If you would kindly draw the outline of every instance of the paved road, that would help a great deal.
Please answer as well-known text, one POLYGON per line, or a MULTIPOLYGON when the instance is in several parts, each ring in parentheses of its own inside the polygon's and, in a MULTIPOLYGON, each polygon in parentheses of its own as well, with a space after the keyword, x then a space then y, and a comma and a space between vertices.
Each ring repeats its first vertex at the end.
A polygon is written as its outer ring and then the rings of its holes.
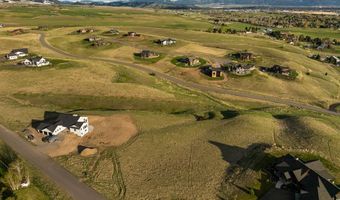
POLYGON ((186 81, 152 69, 143 66, 122 61, 114 59, 109 59, 94 57, 88 57, 76 55, 66 52, 51 45, 47 42, 44 34, 42 33, 39 40, 42 46, 60 54, 68 57, 80 59, 87 59, 107 62, 111 63, 125 66, 133 68, 148 73, 154 73, 158 77, 166 80, 178 85, 191 89, 197 90, 208 93, 212 92, 240 97, 249 99, 258 100, 286 105, 304 109, 320 113, 340 116, 340 114, 333 111, 314 106, 300 102, 287 99, 283 99, 278 97, 269 96, 247 92, 233 90, 231 89, 221 88, 217 86, 212 86, 204 85, 186 81))
POLYGON ((103 197, 94 190, 85 184, 81 182, 74 176, 64 168, 57 163, 45 154, 39 151, 38 149, 28 142, 24 140, 16 133, 11 131, 0 125, 0 139, 2 140, 18 154, 25 160, 30 163, 53 181, 63 190, 69 194, 74 200, 104 200, 105 198, 103 197))

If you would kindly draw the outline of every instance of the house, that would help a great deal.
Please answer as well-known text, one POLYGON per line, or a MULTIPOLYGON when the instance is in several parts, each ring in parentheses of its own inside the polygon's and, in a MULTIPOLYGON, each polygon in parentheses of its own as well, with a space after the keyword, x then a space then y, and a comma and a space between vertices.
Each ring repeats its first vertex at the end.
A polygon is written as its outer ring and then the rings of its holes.
POLYGON ((215 78, 222 77, 223 75, 223 71, 219 64, 214 64, 214 65, 207 67, 203 68, 202 72, 207 75, 213 78, 215 78))
POLYGON ((43 0, 42 3, 42 4, 46 5, 50 5, 54 3, 52 2, 47 0, 43 0))
POLYGON ((270 28, 266 28, 262 31, 266 34, 271 34, 273 31, 274 30, 270 28))
POLYGON ((167 38, 169 39, 158 40, 157 43, 158 43, 162 46, 167 46, 171 45, 176 44, 176 40, 175 39, 167 38))
POLYGON ((91 42, 98 41, 102 40, 102 38, 94 36, 91 36, 91 37, 84 39, 87 41, 91 42))
POLYGON ((320 61, 321 60, 321 56, 318 54, 314 54, 308 57, 315 60, 319 60, 320 61))
POLYGON ((250 74, 254 69, 255 71, 255 66, 252 64, 245 64, 233 63, 229 63, 223 66, 223 68, 227 71, 228 71, 233 74, 240 75, 245 75, 250 74))
POLYGON ((184 63, 188 66, 196 66, 201 64, 200 60, 198 59, 200 58, 194 57, 184 57, 186 58, 181 58, 177 61, 184 63))
POLYGON ((43 134, 46 136, 55 136, 66 130, 77 135, 78 136, 82 137, 88 133, 89 131, 89 126, 88 117, 82 116, 80 116, 76 114, 68 114, 52 112, 51 113, 45 114, 45 119, 35 124, 35 128, 38 132, 43 134), (47 115, 51 115, 47 117, 46 118, 47 115))
POLYGON ((112 29, 106 32, 107 34, 118 35, 119 33, 119 31, 115 29, 112 29))
POLYGON ((156 58, 160 56, 158 53, 148 50, 144 50, 140 53, 140 57, 144 59, 156 58))
POLYGON ((251 60, 253 58, 253 54, 249 52, 239 52, 231 54, 231 58, 232 57, 236 59, 245 60, 251 60))
POLYGON ((340 67, 340 58, 336 56, 327 56, 325 60, 325 62, 330 63, 338 67, 340 67))
POLYGON ((19 49, 13 49, 10 53, 5 56, 8 60, 15 60, 19 58, 20 57, 24 57, 28 55, 28 49, 26 48, 23 48, 19 49))
POLYGON ((278 65, 275 65, 271 67, 260 67, 260 71, 264 72, 268 72, 278 74, 280 74, 284 76, 289 76, 292 71, 289 67, 286 67, 278 65))
POLYGON ((332 46, 328 43, 324 42, 318 46, 317 47, 316 49, 319 50, 328 49, 332 46))
POLYGON ((39 67, 46 66, 50 64, 50 62, 44 58, 40 56, 36 56, 38 57, 33 57, 26 59, 20 63, 26 66, 35 67, 39 67))
POLYGON ((260 200, 271 200, 275 199, 280 200, 340 200, 340 188, 332 183, 334 179, 327 171, 323 164, 319 160, 308 162, 303 162, 296 158, 288 154, 288 155, 281 157, 279 161, 270 170, 273 177, 271 178, 275 180, 275 186, 267 193, 260 200))
POLYGON ((128 31, 127 36, 132 37, 138 37, 141 35, 136 33, 136 32, 129 32, 128 31))
POLYGON ((96 47, 107 46, 111 45, 111 42, 109 42, 101 40, 96 40, 98 41, 94 41, 92 44, 93 47, 96 47))
POLYGON ((89 33, 93 33, 94 31, 94 29, 90 28, 83 28, 78 30, 75 32, 82 34, 89 33))

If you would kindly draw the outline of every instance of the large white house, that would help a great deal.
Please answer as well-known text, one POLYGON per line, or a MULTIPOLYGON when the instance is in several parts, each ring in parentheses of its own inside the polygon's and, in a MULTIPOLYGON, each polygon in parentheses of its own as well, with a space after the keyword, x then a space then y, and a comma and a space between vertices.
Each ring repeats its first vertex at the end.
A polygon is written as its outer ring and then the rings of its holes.
POLYGON ((53 113, 53 115, 54 116, 45 118, 43 121, 39 122, 39 124, 35 126, 35 128, 38 132, 43 134, 46 136, 55 136, 64 131, 65 130, 70 130, 68 131, 75 134, 78 136, 82 137, 88 133, 89 131, 89 126, 88 117, 82 116, 75 114, 53 113))
POLYGON ((36 67, 46 66, 50 64, 50 62, 44 58, 40 56, 38 57, 34 57, 26 59, 23 62, 22 60, 22 64, 27 65, 25 66, 36 67))
POLYGON ((15 60, 19 58, 20 57, 24 57, 28 55, 28 50, 27 48, 23 48, 21 49, 14 49, 9 53, 6 55, 6 58, 9 60, 15 60))

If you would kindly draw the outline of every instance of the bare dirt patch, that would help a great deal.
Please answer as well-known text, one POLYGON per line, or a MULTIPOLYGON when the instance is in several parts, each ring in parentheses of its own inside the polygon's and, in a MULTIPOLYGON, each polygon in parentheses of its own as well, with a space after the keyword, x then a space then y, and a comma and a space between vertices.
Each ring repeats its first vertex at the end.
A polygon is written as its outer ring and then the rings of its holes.
POLYGON ((131 138, 137 134, 137 129, 133 122, 132 118, 128 115, 114 115, 109 117, 93 116, 89 116, 89 120, 92 126, 94 126, 94 130, 92 133, 88 134, 82 139, 81 143, 85 146, 119 146, 125 143, 131 138))
POLYGON ((98 151, 98 149, 96 148, 87 148, 83 149, 80 153, 81 156, 85 157, 93 155, 97 153, 98 151))
POLYGON ((137 133, 137 129, 133 122, 132 118, 128 115, 114 115, 105 117, 101 116, 89 116, 90 125, 94 127, 94 130, 83 137, 79 137, 74 134, 65 132, 59 135, 59 141, 51 144, 48 143, 38 144, 40 150, 48 154, 49 156, 54 157, 68 154, 73 152, 77 152, 79 146, 91 147, 92 149, 97 148, 113 146, 119 146, 127 142, 130 138, 134 137, 137 133))

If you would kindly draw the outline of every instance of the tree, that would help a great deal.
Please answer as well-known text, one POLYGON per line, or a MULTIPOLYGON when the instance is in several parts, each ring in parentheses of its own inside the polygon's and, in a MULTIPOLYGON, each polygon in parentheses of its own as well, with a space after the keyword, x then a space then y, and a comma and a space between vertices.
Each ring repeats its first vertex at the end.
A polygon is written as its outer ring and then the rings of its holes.
POLYGON ((23 182, 23 181, 28 182, 29 182, 29 174, 28 170, 23 163, 24 162, 18 159, 13 162, 9 164, 8 169, 4 176, 2 181, 13 191, 20 189, 23 182))

